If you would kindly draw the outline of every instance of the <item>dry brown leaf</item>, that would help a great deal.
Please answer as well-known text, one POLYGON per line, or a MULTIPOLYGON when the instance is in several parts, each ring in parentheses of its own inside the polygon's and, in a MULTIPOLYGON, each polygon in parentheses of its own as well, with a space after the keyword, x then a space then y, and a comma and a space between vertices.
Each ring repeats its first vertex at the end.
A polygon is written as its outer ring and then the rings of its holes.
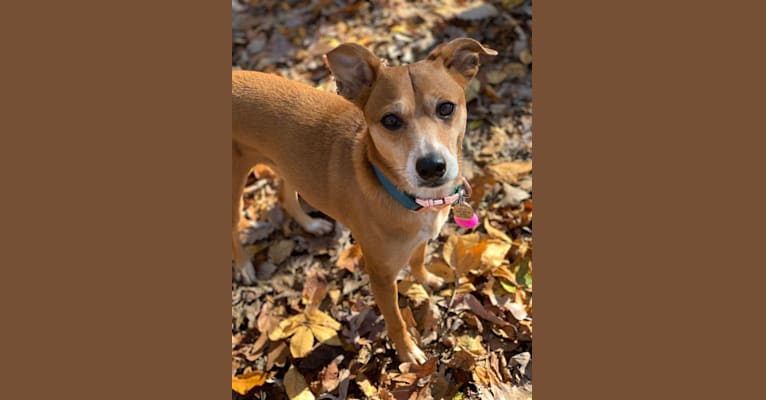
POLYGON ((256 321, 256 326, 259 332, 267 334, 273 330, 279 324, 279 320, 272 314, 273 304, 270 302, 265 302, 262 306, 259 314, 256 321))
POLYGON ((269 370, 274 366, 281 367, 285 364, 289 351, 287 344, 284 342, 278 342, 280 343, 270 350, 268 354, 267 359, 266 369, 269 370))
POLYGON ((508 325, 508 322, 501 319, 492 313, 487 310, 472 294, 464 294, 463 299, 468 306, 474 314, 481 318, 493 323, 503 326, 508 325))
POLYGON ((310 268, 307 278, 304 284, 302 295, 302 302, 309 307, 318 307, 328 290, 327 282, 322 271, 318 268, 310 268))
POLYGON ((295 358, 302 358, 308 355, 312 350, 314 342, 314 338, 311 331, 308 327, 301 325, 296 329, 295 333, 290 340, 290 353, 295 358))
POLYGON ((245 395, 252 389, 256 387, 262 386, 265 382, 276 374, 276 372, 256 371, 250 372, 240 376, 232 377, 232 389, 241 395, 245 395))
POLYGON ((353 272, 358 265, 360 260, 362 256, 361 248, 359 244, 355 244, 342 250, 336 262, 336 266, 347 269, 348 271, 353 272))
POLYGON ((295 242, 289 239, 285 239, 271 244, 268 251, 268 257, 271 262, 277 265, 287 259, 292 252, 295 246, 295 242))
POLYGON ((494 176, 496 180, 510 184, 516 183, 520 177, 527 174, 532 171, 532 161, 512 161, 508 162, 503 162, 491 165, 486 169, 494 176))
POLYGON ((421 378, 432 375, 436 370, 437 363, 438 361, 438 357, 433 357, 429 359, 425 363, 421 365, 413 363, 404 363, 400 364, 399 368, 400 372, 405 373, 414 373, 417 378, 421 378))
POLYGON ((459 350, 455 352, 452 359, 449 364, 453 368, 464 369, 462 370, 470 371, 474 366, 476 362, 474 355, 464 350, 459 350))
POLYGON ((284 378, 284 387, 290 400, 314 400, 315 397, 309 388, 304 377, 294 366, 290 366, 284 378))
POLYGON ((323 393, 331 392, 335 390, 338 386, 339 382, 339 370, 337 365, 334 361, 331 362, 321 370, 318 376, 321 383, 321 388, 323 393))
POLYGON ((512 239, 504 232, 492 226, 489 221, 489 218, 484 218, 484 227, 488 234, 493 237, 501 240, 508 243, 512 243, 512 239))
POLYGON ((509 302, 505 307, 506 309, 510 311, 514 318, 518 320, 524 320, 528 315, 525 306, 521 304, 513 302, 509 302))

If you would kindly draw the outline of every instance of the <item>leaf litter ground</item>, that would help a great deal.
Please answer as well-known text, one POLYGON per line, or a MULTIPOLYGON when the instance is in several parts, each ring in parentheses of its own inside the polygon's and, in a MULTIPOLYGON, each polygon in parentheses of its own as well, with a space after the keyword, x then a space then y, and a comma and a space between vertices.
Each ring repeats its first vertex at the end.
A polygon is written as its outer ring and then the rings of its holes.
POLYGON ((362 43, 394 66, 420 60, 437 44, 457 37, 470 36, 501 53, 482 61, 482 69, 466 90, 469 112, 464 147, 464 174, 475 188, 471 201, 480 216, 480 226, 471 233, 449 223, 429 246, 427 268, 445 280, 445 286, 435 291, 412 281, 404 270, 399 281, 400 306, 411 333, 430 358, 424 366, 398 362, 385 333, 385 324, 371 294, 359 248, 346 228, 337 222, 333 231, 319 238, 305 232, 283 211, 278 200, 278 180, 268 168, 256 166, 248 181, 241 224, 242 239, 257 268, 258 284, 244 287, 232 281, 232 395, 234 399, 442 399, 531 399, 532 385, 532 190, 531 1, 331 1, 327 0, 251 1, 232 0, 232 67, 275 73, 326 90, 334 90, 334 83, 320 57, 343 41, 362 43))

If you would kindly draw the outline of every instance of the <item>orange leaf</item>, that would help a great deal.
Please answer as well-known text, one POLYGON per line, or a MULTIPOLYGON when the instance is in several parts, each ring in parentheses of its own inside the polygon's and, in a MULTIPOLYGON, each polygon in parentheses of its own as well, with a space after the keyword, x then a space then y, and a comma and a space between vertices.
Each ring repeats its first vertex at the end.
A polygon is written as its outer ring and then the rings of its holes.
POLYGON ((240 376, 232 377, 232 389, 241 395, 245 395, 253 388, 261 386, 270 378, 274 376, 275 372, 270 373, 263 371, 253 371, 240 376))
POLYGON ((362 255, 361 248, 357 243, 342 250, 336 262, 336 266, 347 269, 351 272, 354 272, 356 266, 358 265, 362 255))

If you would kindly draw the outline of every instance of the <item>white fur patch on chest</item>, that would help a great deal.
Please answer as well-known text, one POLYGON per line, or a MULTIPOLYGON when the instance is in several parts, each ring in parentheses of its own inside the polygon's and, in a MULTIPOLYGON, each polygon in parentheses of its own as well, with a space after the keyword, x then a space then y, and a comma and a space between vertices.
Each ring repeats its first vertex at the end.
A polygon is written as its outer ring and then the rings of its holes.
POLYGON ((449 215, 449 206, 437 212, 426 212, 421 215, 423 215, 421 228, 418 234, 419 240, 424 240, 435 239, 439 234, 444 224, 447 220, 449 215))

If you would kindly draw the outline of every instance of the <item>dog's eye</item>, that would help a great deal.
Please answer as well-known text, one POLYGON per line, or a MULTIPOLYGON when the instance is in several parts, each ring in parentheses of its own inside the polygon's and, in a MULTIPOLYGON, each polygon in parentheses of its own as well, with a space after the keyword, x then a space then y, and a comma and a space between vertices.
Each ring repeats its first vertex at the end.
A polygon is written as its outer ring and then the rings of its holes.
POLYGON ((446 118, 450 116, 454 111, 455 106, 453 103, 449 102, 443 102, 437 106, 437 112, 438 116, 442 118, 446 118))
POLYGON ((402 120, 397 116, 393 114, 387 114, 383 116, 380 122, 386 129, 391 130, 395 130, 399 129, 402 125, 402 120))

